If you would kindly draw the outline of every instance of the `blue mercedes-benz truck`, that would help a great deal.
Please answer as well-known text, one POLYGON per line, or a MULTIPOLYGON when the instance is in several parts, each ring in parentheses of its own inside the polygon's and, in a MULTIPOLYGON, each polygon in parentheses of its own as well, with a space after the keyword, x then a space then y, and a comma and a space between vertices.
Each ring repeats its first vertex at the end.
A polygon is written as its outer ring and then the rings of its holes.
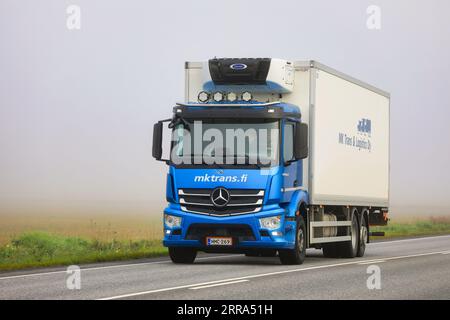
POLYGON ((168 247, 171 260, 176 263, 193 263, 198 251, 210 253, 238 253, 250 256, 278 256, 282 264, 300 264, 304 261, 307 248, 322 249, 326 257, 363 257, 369 238, 371 225, 387 225, 389 197, 389 94, 383 91, 315 61, 295 61, 266 58, 215 58, 205 62, 186 62, 185 67, 185 102, 175 104, 171 118, 155 123, 153 131, 153 157, 169 165, 166 184, 166 199, 168 204, 164 211, 164 245, 168 247))

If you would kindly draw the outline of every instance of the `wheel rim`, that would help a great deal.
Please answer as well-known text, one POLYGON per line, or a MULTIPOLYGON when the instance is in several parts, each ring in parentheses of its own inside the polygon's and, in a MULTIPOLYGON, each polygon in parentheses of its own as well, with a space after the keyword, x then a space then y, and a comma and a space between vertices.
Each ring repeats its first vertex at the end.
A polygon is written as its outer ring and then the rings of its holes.
POLYGON ((304 234, 302 229, 299 229, 298 234, 298 240, 297 238, 298 244, 298 248, 300 249, 298 249, 300 254, 303 253, 304 241, 304 234))
POLYGON ((352 218, 352 234, 351 238, 352 244, 352 248, 356 248, 358 235, 358 229, 357 222, 355 218, 352 218))
POLYGON ((365 226, 365 222, 363 219, 363 225, 361 227, 361 232, 360 236, 361 246, 364 248, 367 242, 367 227, 365 226))

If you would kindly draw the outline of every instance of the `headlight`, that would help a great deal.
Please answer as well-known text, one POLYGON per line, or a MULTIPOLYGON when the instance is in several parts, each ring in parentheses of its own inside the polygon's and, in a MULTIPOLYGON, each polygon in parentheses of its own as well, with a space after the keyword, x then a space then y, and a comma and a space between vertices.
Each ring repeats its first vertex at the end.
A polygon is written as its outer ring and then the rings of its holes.
POLYGON ((164 217, 165 224, 166 226, 171 228, 176 227, 180 227, 181 225, 182 218, 181 217, 165 214, 164 217))
POLYGON ((261 228, 263 228, 271 230, 277 229, 280 227, 281 223, 281 216, 271 216, 273 217, 268 217, 259 219, 260 224, 261 228))

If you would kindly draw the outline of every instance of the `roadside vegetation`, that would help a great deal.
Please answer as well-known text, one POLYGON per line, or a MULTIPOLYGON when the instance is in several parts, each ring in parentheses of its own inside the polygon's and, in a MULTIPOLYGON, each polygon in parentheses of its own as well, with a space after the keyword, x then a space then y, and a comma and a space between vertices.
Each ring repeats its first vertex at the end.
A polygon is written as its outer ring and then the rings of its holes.
POLYGON ((14 239, 9 243, 0 247, 0 270, 7 270, 60 265, 66 265, 130 259, 153 257, 167 254, 167 250, 162 245, 160 240, 137 240, 121 241, 113 240, 108 242, 104 241, 86 239, 75 237, 65 237, 51 234, 44 232, 29 232, 23 234, 19 237, 14 239))
POLYGON ((450 217, 431 217, 425 220, 422 220, 406 222, 398 222, 394 220, 389 222, 388 226, 382 227, 372 227, 370 231, 380 231, 385 232, 385 237, 374 237, 374 239, 412 237, 432 235, 439 235, 450 234, 450 217))
MULTIPOLYGON (((153 257, 167 255, 167 249, 162 246, 162 226, 159 218, 148 219, 144 217, 112 218, 99 217, 95 220, 91 218, 76 217, 78 219, 68 218, 67 222, 62 217, 33 219, 17 218, 7 220, 3 216, 0 220, 0 270, 6 270, 100 262, 153 257)), ((402 221, 392 220, 387 227, 380 227, 372 228, 372 231, 385 231, 386 237, 374 237, 373 240, 421 236, 450 234, 450 217, 431 217, 426 219, 413 221, 402 221)))
POLYGON ((12 215, 0 214, 0 270, 9 270, 39 267, 54 266, 145 258, 166 255, 168 250, 162 246, 162 220, 161 216, 113 214, 109 215, 103 214, 92 215, 58 214, 51 215, 35 214, 18 214, 12 215))

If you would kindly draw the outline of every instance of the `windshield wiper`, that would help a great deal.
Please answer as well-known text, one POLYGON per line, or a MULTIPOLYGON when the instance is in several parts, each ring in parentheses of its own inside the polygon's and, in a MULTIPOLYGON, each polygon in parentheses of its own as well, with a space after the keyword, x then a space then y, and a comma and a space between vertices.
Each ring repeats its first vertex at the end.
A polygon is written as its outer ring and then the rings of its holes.
POLYGON ((223 157, 224 161, 225 162, 221 164, 216 162, 210 163, 205 162, 204 155, 198 154, 193 154, 190 156, 193 163, 191 164, 204 164, 208 165, 217 166, 218 168, 225 169, 227 165, 228 166, 239 165, 245 165, 254 166, 260 169, 262 168, 262 165, 258 164, 259 163, 250 164, 250 157, 247 155, 243 155, 225 156, 223 157), (237 163, 237 158, 245 158, 245 163, 237 163), (230 163, 232 164, 227 163, 226 158, 230 158, 233 157, 233 163, 230 163), (201 158, 201 163, 195 163, 195 159, 196 157, 201 158))
MULTIPOLYGON (((250 159, 249 155, 245 154, 246 155, 234 155, 230 157, 233 157, 233 164, 240 165, 251 165, 255 166, 260 169, 261 169, 261 165, 257 163, 251 164, 250 163, 250 159), (238 163, 238 158, 243 158, 245 159, 245 163, 238 163)), ((230 156, 226 155, 228 156, 224 156, 224 158, 229 158, 230 156)), ((226 163, 227 163, 226 159, 225 162, 226 163)))
POLYGON ((215 163, 215 162, 211 164, 210 163, 206 163, 204 159, 204 156, 202 155, 196 154, 192 154, 191 156, 191 160, 194 160, 193 163, 194 165, 198 163, 195 163, 195 160, 194 158, 197 157, 201 158, 202 161, 201 164, 212 165, 219 167, 220 169, 224 169, 224 165, 222 164, 215 163))

